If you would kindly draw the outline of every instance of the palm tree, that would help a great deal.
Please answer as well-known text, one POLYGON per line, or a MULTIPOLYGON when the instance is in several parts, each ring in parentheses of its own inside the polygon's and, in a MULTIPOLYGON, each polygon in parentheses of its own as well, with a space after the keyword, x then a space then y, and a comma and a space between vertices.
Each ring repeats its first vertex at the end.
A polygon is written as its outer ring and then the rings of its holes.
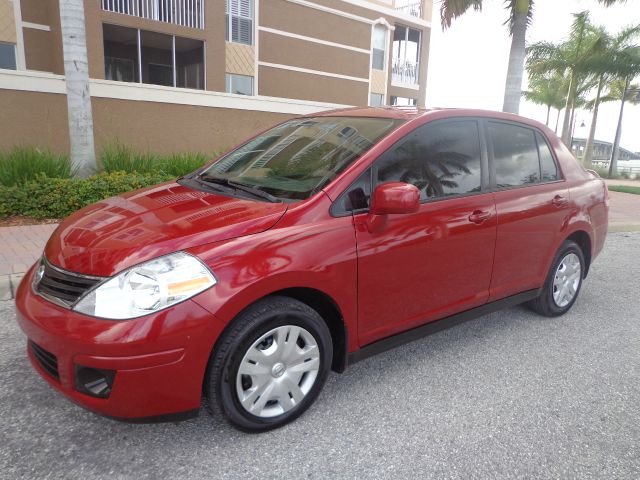
MULTIPOLYGON (((622 98, 622 93, 623 89, 618 88, 618 92, 615 91, 615 83, 609 87, 610 92, 606 95, 602 95, 605 85, 610 83, 619 72, 620 67, 619 63, 626 60, 620 57, 629 53, 632 49, 638 47, 632 43, 640 34, 640 25, 630 27, 626 28, 613 37, 604 32, 604 42, 602 51, 596 54, 592 60, 590 68, 597 77, 598 82, 595 99, 589 103, 588 108, 593 111, 590 131, 585 148, 585 152, 583 161, 586 167, 590 167, 593 154, 593 148, 599 108, 600 103, 622 98)), ((627 68, 623 64, 622 68, 627 68)), ((622 82, 617 82, 618 85, 622 82)))
MULTIPOLYGON (((509 13, 509 18, 507 22, 512 39, 506 80, 503 107, 504 112, 518 113, 521 94, 524 65, 526 54, 526 34, 527 28, 532 18, 534 0, 506 0, 506 8, 509 13)), ((482 9, 483 0, 442 0, 441 7, 441 22, 443 29, 450 27, 453 19, 462 15, 470 9, 478 11, 482 9)), ((608 6, 618 3, 623 3, 627 0, 598 0, 601 4, 608 6)))
POLYGON ((96 170, 93 130, 93 121, 90 95, 89 90, 89 81, 83 0, 65 0, 59 2, 64 58, 64 67, 67 91, 68 121, 71 159, 77 170, 79 176, 88 176, 96 170))
MULTIPOLYGON (((533 75, 529 81, 529 90, 523 92, 523 96, 531 102, 539 105, 543 105, 547 107, 546 121, 546 125, 549 126, 550 114, 552 108, 558 110, 558 115, 566 103, 567 85, 563 77, 555 73, 548 75, 533 75)), ((556 122, 556 130, 557 128, 558 119, 556 122)))
POLYGON ((554 72, 568 78, 569 83, 568 94, 566 100, 561 139, 568 145, 570 141, 572 120, 580 91, 585 85, 591 75, 592 63, 594 56, 603 50, 604 38, 604 32, 591 24, 588 12, 582 12, 574 15, 574 20, 568 39, 560 44, 556 44, 548 42, 537 42, 527 48, 527 65, 530 75, 539 75, 554 72))
MULTIPOLYGON (((619 82, 617 89, 621 103, 618 122, 610 160, 608 176, 610 179, 617 171, 617 163, 619 155, 619 147, 621 135, 624 109, 625 104, 627 101, 635 105, 640 104, 640 85, 630 85, 633 74, 630 74, 624 78, 622 89, 619 82)), ((638 48, 638 53, 635 65, 637 74, 640 73, 640 48, 638 48)))

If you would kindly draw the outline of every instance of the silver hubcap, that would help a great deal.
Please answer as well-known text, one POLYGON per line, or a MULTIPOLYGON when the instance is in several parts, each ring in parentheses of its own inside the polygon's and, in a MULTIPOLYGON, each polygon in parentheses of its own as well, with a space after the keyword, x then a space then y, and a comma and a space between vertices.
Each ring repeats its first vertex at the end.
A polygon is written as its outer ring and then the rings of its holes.
POLYGON ((273 417, 286 412, 299 405, 315 383, 320 365, 320 353, 316 340, 308 331, 301 327, 293 325, 285 325, 269 331, 256 340, 246 352, 240 364, 236 379, 236 389, 239 401, 248 413, 261 417, 273 417))
POLYGON ((573 253, 569 253, 561 261, 556 270, 553 285, 553 300, 558 307, 564 307, 572 301, 576 294, 581 278, 581 266, 580 261, 577 255, 573 253))

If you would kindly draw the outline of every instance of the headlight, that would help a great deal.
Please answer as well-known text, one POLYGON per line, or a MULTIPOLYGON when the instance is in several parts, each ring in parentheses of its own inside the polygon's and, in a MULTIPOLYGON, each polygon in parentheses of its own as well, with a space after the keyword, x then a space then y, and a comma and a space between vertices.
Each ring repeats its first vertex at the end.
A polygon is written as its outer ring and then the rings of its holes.
POLYGON ((177 252, 144 263, 126 270, 100 285, 80 300, 72 309, 88 315, 119 320, 135 318, 164 309, 191 297, 216 284, 216 280, 207 267, 193 256, 183 252, 177 252))

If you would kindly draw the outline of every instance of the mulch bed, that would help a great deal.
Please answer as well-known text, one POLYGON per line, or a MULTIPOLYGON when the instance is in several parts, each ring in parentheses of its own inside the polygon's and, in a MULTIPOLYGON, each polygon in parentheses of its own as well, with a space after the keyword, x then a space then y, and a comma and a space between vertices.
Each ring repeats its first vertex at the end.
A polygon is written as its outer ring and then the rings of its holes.
POLYGON ((58 219, 37 219, 29 217, 17 216, 10 216, 12 217, 0 218, 0 227, 19 226, 37 225, 44 224, 58 223, 61 221, 58 219))

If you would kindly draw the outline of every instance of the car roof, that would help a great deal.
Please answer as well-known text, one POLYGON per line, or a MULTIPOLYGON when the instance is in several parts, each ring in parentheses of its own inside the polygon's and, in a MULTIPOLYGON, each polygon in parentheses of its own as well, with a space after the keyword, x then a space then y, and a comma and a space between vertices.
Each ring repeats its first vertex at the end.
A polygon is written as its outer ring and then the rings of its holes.
POLYGON ((400 119, 407 121, 423 117, 428 117, 432 116, 440 118, 467 116, 476 117, 485 117, 494 119, 514 121, 531 125, 540 128, 544 128, 543 124, 535 120, 510 113, 479 109, 457 108, 427 108, 411 106, 395 107, 383 106, 385 107, 357 107, 323 111, 308 116, 333 116, 387 118, 400 119))

